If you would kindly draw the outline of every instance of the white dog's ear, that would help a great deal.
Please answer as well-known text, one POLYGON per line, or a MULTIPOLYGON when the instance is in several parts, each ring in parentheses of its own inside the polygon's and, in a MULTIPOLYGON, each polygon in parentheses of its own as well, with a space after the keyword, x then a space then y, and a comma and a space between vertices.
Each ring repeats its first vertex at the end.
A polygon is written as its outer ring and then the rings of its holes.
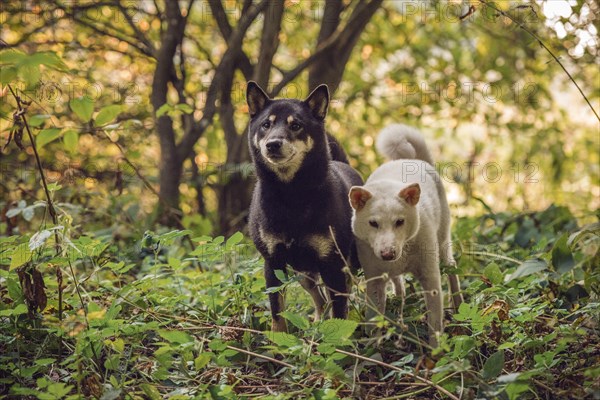
POLYGON ((367 190, 362 187, 358 186, 353 186, 350 190, 349 194, 350 204, 354 210, 359 211, 365 206, 367 201, 372 198, 372 194, 367 190))
POLYGON ((309 107, 315 117, 319 119, 324 120, 326 116, 328 108, 329 102, 329 92, 328 88, 326 84, 321 84, 311 92, 307 98, 304 101, 309 107))
POLYGON ((267 104, 270 100, 268 96, 264 91, 257 83, 253 81, 249 81, 247 84, 246 98, 249 109, 250 116, 253 117, 258 113, 264 109, 267 104))
POLYGON ((415 206, 418 202, 420 198, 421 190, 419 184, 415 183, 401 190, 399 194, 399 197, 406 201, 406 202, 412 206, 415 206))

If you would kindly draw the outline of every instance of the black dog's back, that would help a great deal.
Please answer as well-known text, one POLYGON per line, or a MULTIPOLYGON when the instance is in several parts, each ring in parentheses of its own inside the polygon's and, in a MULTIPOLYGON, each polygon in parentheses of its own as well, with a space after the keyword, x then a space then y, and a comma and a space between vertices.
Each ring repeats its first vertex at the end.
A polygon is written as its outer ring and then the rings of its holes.
POLYGON ((342 147, 335 137, 328 133, 327 135, 331 158, 334 161, 338 161, 349 165, 349 161, 347 156, 342 147))

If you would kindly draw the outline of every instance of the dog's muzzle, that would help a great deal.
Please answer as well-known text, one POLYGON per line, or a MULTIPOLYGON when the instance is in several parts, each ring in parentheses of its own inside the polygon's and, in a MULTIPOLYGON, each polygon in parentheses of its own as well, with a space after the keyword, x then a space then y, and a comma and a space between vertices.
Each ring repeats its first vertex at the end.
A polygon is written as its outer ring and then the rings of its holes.
POLYGON ((283 140, 279 139, 272 139, 265 143, 265 145, 267 150, 268 156, 274 158, 278 158, 282 157, 281 151, 283 147, 283 140))
POLYGON ((389 249, 381 250, 380 255, 383 261, 392 261, 396 259, 396 254, 397 256, 395 249, 391 248, 389 249))

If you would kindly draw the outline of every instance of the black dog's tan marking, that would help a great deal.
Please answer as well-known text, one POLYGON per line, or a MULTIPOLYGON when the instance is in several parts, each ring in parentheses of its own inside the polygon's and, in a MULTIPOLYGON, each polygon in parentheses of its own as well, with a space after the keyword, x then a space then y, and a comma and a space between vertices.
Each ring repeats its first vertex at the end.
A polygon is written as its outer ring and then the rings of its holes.
MULTIPOLYGON (((251 117, 248 140, 258 179, 254 192, 249 217, 249 230, 257 248, 265 258, 265 275, 267 287, 275 287, 281 285, 275 274, 275 270, 285 270, 286 265, 303 274, 302 285, 310 294, 315 303, 317 317, 322 316, 325 299, 316 282, 320 277, 328 288, 334 317, 345 318, 347 313, 347 300, 345 295, 348 291, 342 256, 354 266, 358 267, 356 252, 350 225, 351 209, 346 196, 351 186, 362 184, 362 179, 349 165, 345 154, 337 142, 325 132, 324 122, 329 102, 329 94, 326 86, 322 85, 313 91, 305 101, 290 99, 271 100, 255 82, 248 82, 247 100, 251 117), (335 236, 335 244, 330 233, 330 226, 335 236), (343 254, 337 254, 336 243, 343 254)), ((269 293, 274 330, 281 331, 286 330, 285 320, 278 315, 284 308, 283 296, 279 293, 269 293)))

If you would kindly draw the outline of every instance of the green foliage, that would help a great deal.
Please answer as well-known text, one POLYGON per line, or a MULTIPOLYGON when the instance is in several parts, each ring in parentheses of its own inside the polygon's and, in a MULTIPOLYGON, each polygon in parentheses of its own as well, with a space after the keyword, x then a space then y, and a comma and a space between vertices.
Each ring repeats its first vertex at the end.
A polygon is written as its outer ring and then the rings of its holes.
MULTIPOLYGON (((42 399, 64 399, 85 396, 124 396, 128 398, 196 398, 209 394, 223 399, 254 394, 277 393, 278 398, 315 397, 319 398, 382 397, 397 395, 432 397, 441 389, 457 395, 466 391, 479 398, 525 399, 540 396, 583 396, 597 393, 598 303, 598 224, 579 227, 567 210, 554 206, 540 213, 491 215, 458 219, 454 231, 459 264, 466 300, 448 322, 439 347, 430 351, 425 344, 424 303, 413 279, 407 279, 408 295, 402 305, 391 299, 384 330, 374 336, 362 330, 360 313, 347 320, 329 319, 319 322, 309 322, 311 302, 294 278, 283 276, 288 307, 281 315, 290 323, 290 333, 271 332, 261 260, 241 232, 227 238, 202 236, 187 240, 193 232, 177 230, 141 233, 130 251, 99 235, 73 236, 71 225, 51 227, 26 236, 3 237, 0 278, 6 287, 0 307, 2 392, 10 396, 32 396, 42 399), (19 286, 22 274, 35 268, 43 273, 47 307, 34 309, 30 289, 19 286), (535 241, 518 243, 514 239, 525 219, 538 222, 533 225, 535 241), (413 373, 421 375, 429 384, 411 386, 413 373), (67 245, 56 254, 56 238, 67 245)), ((353 277, 358 283, 351 301, 351 308, 364 312, 361 277, 353 277)), ((24 219, 24 203, 13 215, 24 219)), ((69 214, 61 214, 60 220, 69 222, 69 214)))

